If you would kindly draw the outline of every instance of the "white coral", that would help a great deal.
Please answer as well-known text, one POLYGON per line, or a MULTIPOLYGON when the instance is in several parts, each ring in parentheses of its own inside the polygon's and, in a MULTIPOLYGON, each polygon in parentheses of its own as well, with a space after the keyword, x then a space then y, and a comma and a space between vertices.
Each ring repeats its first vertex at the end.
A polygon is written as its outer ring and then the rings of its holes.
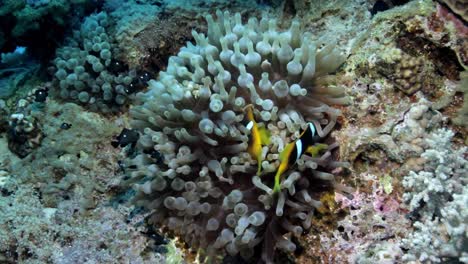
POLYGON ((463 246, 468 238, 468 210, 466 206, 468 202, 468 173, 467 168, 468 162, 465 157, 467 150, 466 146, 454 150, 451 141, 454 134, 451 130, 440 129, 429 136, 426 140, 428 148, 422 155, 426 162, 424 171, 416 172, 411 171, 403 180, 403 186, 409 190, 403 195, 411 210, 420 214, 420 219, 414 223, 415 231, 404 240, 409 250, 405 257, 408 260, 414 260, 439 262, 449 259, 456 259, 466 263, 467 248, 463 246))

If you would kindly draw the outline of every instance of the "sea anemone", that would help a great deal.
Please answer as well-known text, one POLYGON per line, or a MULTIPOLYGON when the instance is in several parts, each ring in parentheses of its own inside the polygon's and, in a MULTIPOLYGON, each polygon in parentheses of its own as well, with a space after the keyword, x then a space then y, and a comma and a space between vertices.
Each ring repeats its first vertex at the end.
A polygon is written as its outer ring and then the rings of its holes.
POLYGON ((158 79, 149 81, 149 91, 137 93, 137 104, 131 110, 131 127, 142 133, 127 162, 127 184, 132 184, 137 192, 134 202, 152 212, 148 220, 150 224, 165 227, 180 237, 194 249, 203 248, 207 257, 224 250, 231 255, 240 254, 245 260, 254 257, 254 248, 263 246, 261 258, 267 263, 272 262, 275 248, 291 252, 297 248, 291 240, 291 235, 299 235, 311 227, 314 210, 321 208, 320 193, 334 186, 334 175, 329 171, 344 164, 332 160, 331 150, 337 147, 336 143, 330 144, 317 156, 303 155, 288 167, 282 176, 278 193, 273 191, 274 178, 281 161, 280 155, 288 144, 295 141, 301 136, 300 132, 312 123, 316 129, 316 142, 323 141, 334 127, 341 112, 328 104, 345 104, 347 100, 342 87, 326 86, 333 77, 328 74, 335 71, 345 60, 333 43, 326 43, 312 38, 311 34, 302 30, 299 21, 293 20, 289 30, 279 32, 276 19, 250 18, 247 24, 242 23, 240 14, 232 15, 218 11, 215 18, 207 14, 208 34, 192 32, 196 43, 188 43, 177 55, 170 58, 166 71, 160 72, 158 79), (248 129, 245 107, 252 104, 254 118, 259 127, 269 131, 270 141, 261 148, 261 173, 257 173, 257 160, 247 151, 252 135, 248 129))

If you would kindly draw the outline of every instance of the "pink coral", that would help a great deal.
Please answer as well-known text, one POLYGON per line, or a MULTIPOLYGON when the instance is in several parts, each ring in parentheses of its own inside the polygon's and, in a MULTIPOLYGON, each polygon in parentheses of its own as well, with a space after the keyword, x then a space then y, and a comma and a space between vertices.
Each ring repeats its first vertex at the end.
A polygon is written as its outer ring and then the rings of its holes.
POLYGON ((468 28, 463 21, 453 14, 450 10, 443 6, 439 4, 437 4, 437 15, 443 20, 447 22, 452 23, 458 34, 465 37, 468 36, 468 28))
POLYGON ((374 203, 373 201, 374 210, 383 214, 386 214, 391 213, 397 211, 400 207, 400 205, 398 201, 384 192, 383 188, 379 187, 373 191, 373 195, 374 203))

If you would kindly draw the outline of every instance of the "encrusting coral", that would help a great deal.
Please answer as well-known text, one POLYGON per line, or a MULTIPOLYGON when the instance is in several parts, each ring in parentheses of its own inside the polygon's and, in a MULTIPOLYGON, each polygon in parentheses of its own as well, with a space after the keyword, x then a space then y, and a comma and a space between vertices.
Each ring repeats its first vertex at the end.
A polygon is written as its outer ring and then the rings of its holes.
POLYGON ((311 33, 302 32, 300 23, 294 19, 289 30, 279 32, 276 19, 250 18, 246 24, 242 23, 241 15, 217 11, 217 17, 207 16, 208 34, 193 32, 196 44, 188 43, 177 55, 170 58, 166 71, 160 72, 158 80, 150 80, 148 92, 137 94, 137 102, 130 112, 132 117, 131 126, 142 134, 134 148, 129 146, 130 157, 126 163, 127 171, 126 184, 133 184, 137 192, 134 203, 153 211, 149 223, 166 227, 182 237, 193 248, 204 248, 208 257, 224 249, 231 255, 239 254, 246 259, 254 257, 254 247, 263 245, 262 258, 264 262, 272 262, 275 247, 292 253, 296 248, 290 236, 300 234, 311 227, 314 211, 321 208, 320 194, 336 185, 331 170, 347 164, 332 160, 331 151, 337 147, 337 143, 311 145, 310 152, 302 155, 308 146, 300 145, 298 139, 310 129, 312 143, 323 142, 335 125, 340 112, 327 104, 347 104, 347 99, 341 87, 327 86, 332 78, 329 74, 337 69, 345 60, 334 44, 312 39, 311 33), (263 141, 257 149, 259 157, 252 157, 248 150, 255 138, 256 131, 268 131, 269 142, 263 141), (284 168, 276 193, 272 188, 280 163, 284 168), (252 120, 247 119, 246 108, 252 109, 252 120), (257 127, 251 130, 252 121, 257 127))
POLYGON ((442 2, 446 4, 453 12, 457 14, 466 22, 468 21, 468 14, 467 1, 465 0, 443 0, 439 1, 442 2))
POLYGON ((23 158, 30 154, 34 149, 41 145, 41 143, 45 135, 42 130, 40 122, 38 120, 38 116, 43 108, 48 95, 50 84, 46 83, 46 84, 36 87, 29 92, 26 97, 19 100, 18 101, 14 110, 9 116, 8 128, 8 132, 7 136, 9 149, 21 158, 23 158))
POLYGON ((468 128, 468 71, 465 71, 460 74, 461 79, 459 84, 457 90, 463 93, 464 94, 463 101, 463 105, 459 111, 457 116, 453 120, 455 124, 459 125, 463 125, 468 128))

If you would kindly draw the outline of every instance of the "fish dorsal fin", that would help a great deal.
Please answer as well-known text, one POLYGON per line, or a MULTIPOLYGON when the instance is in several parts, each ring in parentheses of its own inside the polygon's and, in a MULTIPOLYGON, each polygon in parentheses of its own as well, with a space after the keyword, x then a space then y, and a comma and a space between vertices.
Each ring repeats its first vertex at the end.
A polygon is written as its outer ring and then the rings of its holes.
POLYGON ((313 145, 315 143, 315 139, 314 139, 316 131, 315 127, 312 123, 308 123, 307 126, 307 127, 301 134, 299 138, 299 139, 302 143, 302 146, 304 151, 307 150, 308 147, 313 145))

